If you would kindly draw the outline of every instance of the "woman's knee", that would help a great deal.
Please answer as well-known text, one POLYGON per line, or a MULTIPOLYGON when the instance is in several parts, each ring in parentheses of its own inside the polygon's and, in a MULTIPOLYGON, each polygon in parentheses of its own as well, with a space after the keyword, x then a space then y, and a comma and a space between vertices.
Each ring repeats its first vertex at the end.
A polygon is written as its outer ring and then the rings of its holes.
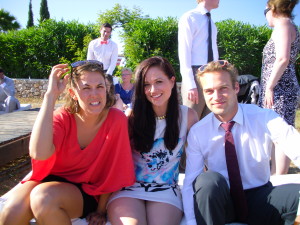
POLYGON ((35 217, 49 212, 49 210, 53 210, 58 207, 58 202, 56 197, 55 190, 52 189, 54 188, 48 187, 45 183, 37 186, 33 189, 30 195, 30 198, 31 208, 35 217))

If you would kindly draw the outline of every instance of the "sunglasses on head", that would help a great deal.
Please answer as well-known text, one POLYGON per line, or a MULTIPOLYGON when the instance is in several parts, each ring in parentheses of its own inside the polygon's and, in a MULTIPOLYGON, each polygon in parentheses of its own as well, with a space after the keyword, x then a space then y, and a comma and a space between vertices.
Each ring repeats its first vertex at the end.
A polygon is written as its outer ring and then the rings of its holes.
POLYGON ((95 64, 99 65, 103 70, 103 63, 97 60, 84 60, 82 61, 78 61, 71 64, 71 67, 74 68, 87 64, 95 64))
MULTIPOLYGON (((222 67, 227 65, 228 64, 229 64, 227 60, 217 60, 219 61, 214 61, 215 63, 219 63, 222 67)), ((204 72, 205 68, 209 65, 207 64, 203 65, 202 66, 198 68, 198 71, 202 72, 203 70, 204 72)))
POLYGON ((269 10, 270 12, 271 8, 266 8, 264 11, 264 13, 265 17, 268 12, 269 10))

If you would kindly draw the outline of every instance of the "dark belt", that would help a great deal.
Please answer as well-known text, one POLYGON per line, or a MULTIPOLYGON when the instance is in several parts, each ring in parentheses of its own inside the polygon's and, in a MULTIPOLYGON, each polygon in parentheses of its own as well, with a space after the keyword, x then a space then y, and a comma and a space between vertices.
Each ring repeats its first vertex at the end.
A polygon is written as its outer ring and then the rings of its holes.
POLYGON ((192 65, 193 70, 194 69, 197 69, 203 65, 192 65))
POLYGON ((202 67, 200 66, 202 65, 192 65, 193 74, 196 75, 198 70, 198 68, 202 67))

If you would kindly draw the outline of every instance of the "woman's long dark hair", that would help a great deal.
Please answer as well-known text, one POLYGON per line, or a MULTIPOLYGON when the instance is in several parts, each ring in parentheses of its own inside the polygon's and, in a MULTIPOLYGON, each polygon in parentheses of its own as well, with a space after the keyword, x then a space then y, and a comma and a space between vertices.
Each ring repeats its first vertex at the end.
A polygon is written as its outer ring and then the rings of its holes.
MULTIPOLYGON (((170 79, 176 75, 173 68, 167 59, 158 56, 154 56, 145 60, 141 62, 137 68, 135 75, 135 89, 133 99, 133 110, 131 115, 129 118, 129 132, 132 143, 134 149, 140 152, 149 152, 153 145, 156 126, 156 122, 155 115, 152 105, 146 98, 144 86, 145 86, 145 76, 148 71, 150 67, 157 67, 163 71, 168 77, 170 79)), ((168 150, 173 150, 178 143, 179 135, 179 109, 177 89, 176 82, 175 82, 173 87, 171 93, 168 103, 166 115, 166 127, 164 137, 164 141, 165 145, 168 150)))

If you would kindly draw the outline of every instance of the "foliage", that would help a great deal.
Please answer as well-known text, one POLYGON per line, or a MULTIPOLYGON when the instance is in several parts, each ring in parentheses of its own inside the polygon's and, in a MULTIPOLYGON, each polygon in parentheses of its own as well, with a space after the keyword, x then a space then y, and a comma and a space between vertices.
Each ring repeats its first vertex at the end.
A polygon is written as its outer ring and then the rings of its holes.
MULTIPOLYGON (((218 45, 219 49, 220 59, 226 59, 237 67, 239 74, 251 74, 260 77, 261 73, 262 59, 262 52, 264 47, 268 41, 271 35, 272 30, 266 26, 255 26, 236 21, 229 19, 216 23, 218 30, 218 45)), ((300 82, 300 53, 296 62, 297 76, 298 82, 300 82)))
POLYGON ((16 78, 43 78, 48 77, 51 67, 59 63, 66 63, 86 59, 86 51, 88 42, 98 35, 94 32, 93 25, 84 25, 75 21, 67 22, 62 21, 58 22, 50 19, 34 27, 32 27, 18 31, 12 31, 5 34, 0 34, 0 61, 0 65, 5 70, 7 75, 16 78))
POLYGON ((30 0, 29 4, 28 19, 27 26, 26 27, 28 28, 34 26, 34 22, 32 8, 32 1, 30 0))
POLYGON ((47 0, 41 0, 40 11, 40 19, 39 21, 40 23, 46 20, 50 19, 50 14, 48 8, 47 0))
POLYGON ((115 27, 117 26, 120 27, 124 27, 124 25, 132 21, 143 18, 147 18, 150 16, 146 15, 143 15, 142 11, 139 7, 135 7, 131 10, 126 7, 122 6, 119 4, 115 4, 115 6, 110 10, 108 10, 104 12, 100 12, 98 20, 99 24, 108 23, 115 27))
POLYGON ((219 49, 220 59, 226 59, 230 62, 236 66, 240 74, 251 74, 259 77, 261 72, 262 58, 262 53, 264 45, 266 44, 271 34, 271 30, 265 26, 254 26, 237 21, 229 19, 216 23, 218 30, 218 45, 219 49))
POLYGON ((16 30, 20 28, 20 24, 17 22, 15 17, 11 15, 9 15, 11 14, 3 9, 0 9, 0 32, 5 32, 11 30, 16 30))
POLYGON ((141 19, 134 20, 124 25, 124 30, 126 30, 122 36, 124 40, 124 53, 126 60, 126 66, 134 68, 143 60, 152 56, 158 55, 167 58, 173 66, 177 74, 177 79, 180 79, 179 70, 179 65, 177 45, 177 28, 177 19, 172 17, 168 17, 166 18, 159 18, 153 19, 149 18, 141 19))

